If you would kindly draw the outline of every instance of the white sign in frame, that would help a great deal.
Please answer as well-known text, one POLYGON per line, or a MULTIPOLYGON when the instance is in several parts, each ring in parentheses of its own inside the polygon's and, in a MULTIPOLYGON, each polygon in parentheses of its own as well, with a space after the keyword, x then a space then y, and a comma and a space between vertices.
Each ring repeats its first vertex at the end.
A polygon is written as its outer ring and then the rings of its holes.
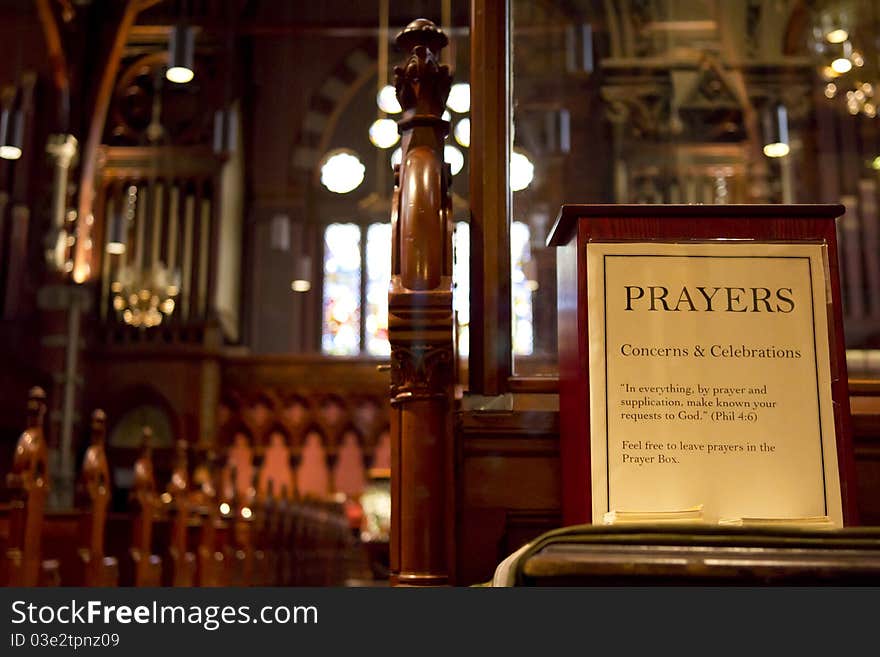
POLYGON ((781 518, 828 516, 835 526, 843 526, 841 497, 831 385, 827 303, 831 300, 825 244, 756 243, 748 240, 674 243, 627 243, 591 242, 587 247, 592 519, 599 524, 607 511, 649 512, 679 510, 701 505, 706 522, 738 517, 781 518))

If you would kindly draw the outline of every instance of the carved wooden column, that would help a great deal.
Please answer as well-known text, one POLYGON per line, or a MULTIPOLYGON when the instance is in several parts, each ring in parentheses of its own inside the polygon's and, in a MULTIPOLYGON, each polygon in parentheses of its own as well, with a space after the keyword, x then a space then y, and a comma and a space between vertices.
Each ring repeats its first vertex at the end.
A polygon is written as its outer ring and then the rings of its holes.
POLYGON ((441 117, 452 82, 449 67, 440 64, 440 52, 448 43, 447 37, 431 22, 421 18, 408 25, 396 38, 396 45, 409 55, 404 67, 395 67, 395 88, 404 113, 398 127, 402 135, 402 161, 397 171, 392 208, 392 272, 389 296, 389 336, 391 347, 392 519, 391 546, 391 580, 395 585, 445 585, 453 582, 452 564, 454 527, 452 411, 453 407, 453 341, 450 171, 443 158, 444 141, 450 126, 441 117))
POLYGON ((195 585, 196 561, 194 553, 189 550, 188 531, 190 515, 189 504, 189 474, 187 453, 188 445, 186 441, 178 440, 176 447, 176 460, 166 492, 170 495, 171 537, 168 553, 171 561, 170 565, 171 581, 162 584, 177 587, 188 587, 195 585))

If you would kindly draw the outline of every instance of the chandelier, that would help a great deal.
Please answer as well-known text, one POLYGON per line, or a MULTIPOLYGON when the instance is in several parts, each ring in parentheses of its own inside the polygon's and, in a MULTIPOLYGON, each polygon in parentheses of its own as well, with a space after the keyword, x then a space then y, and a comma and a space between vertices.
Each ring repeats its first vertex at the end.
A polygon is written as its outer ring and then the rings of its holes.
POLYGON ((180 276, 178 272, 169 270, 159 261, 148 269, 127 266, 121 269, 117 279, 110 285, 113 295, 113 307, 121 321, 131 326, 139 328, 150 328, 160 325, 165 317, 169 317, 173 313, 175 306, 175 299, 179 293, 180 285, 180 276))
POLYGON ((830 100, 843 99, 847 112, 853 116, 860 115, 875 119, 878 114, 878 101, 876 97, 878 82, 877 52, 873 48, 873 31, 876 25, 876 8, 869 2, 839 0, 835 2, 826 3, 818 9, 814 23, 812 49, 819 59, 819 73, 824 82, 824 96, 830 100))

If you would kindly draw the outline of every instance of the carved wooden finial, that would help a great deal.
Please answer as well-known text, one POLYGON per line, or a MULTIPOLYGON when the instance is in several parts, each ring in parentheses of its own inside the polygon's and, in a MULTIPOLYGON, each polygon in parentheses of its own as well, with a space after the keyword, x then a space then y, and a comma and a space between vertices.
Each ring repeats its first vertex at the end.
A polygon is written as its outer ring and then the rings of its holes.
POLYGON ((134 481, 132 489, 132 497, 143 506, 151 505, 155 503, 156 486, 152 458, 152 429, 145 425, 142 430, 141 445, 141 452, 134 465, 134 481))
POLYGON ((41 387, 35 386, 29 390, 27 409, 27 424, 28 428, 35 427, 43 428, 43 423, 46 410, 46 393, 41 387))
POLYGON ((152 453, 153 433, 152 427, 146 426, 142 427, 141 448, 142 454, 149 452, 150 454, 152 453))
POLYGON ((405 130, 414 117, 430 117, 440 118, 450 90, 452 77, 448 66, 440 64, 440 52, 448 43, 448 38, 434 23, 426 19, 418 19, 412 22, 397 35, 395 42, 398 47, 408 53, 408 59, 402 67, 398 66, 394 68, 395 78, 394 82, 398 100, 405 113, 400 123, 400 129, 405 130), (407 112, 414 116, 407 116, 407 112))
POLYGON ((91 443, 87 450, 83 460, 82 471, 83 481, 90 503, 94 505, 99 499, 104 500, 109 497, 110 475, 104 444, 106 433, 106 415, 100 408, 92 412, 91 429, 91 443))
POLYGON ((95 409, 92 414, 91 423, 91 441, 92 445, 103 444, 106 437, 106 413, 101 409, 95 409))
POLYGON ((153 432, 149 426, 143 426, 141 438, 141 452, 134 465, 134 481, 131 492, 130 501, 133 510, 132 523, 132 539, 129 553, 134 566, 134 582, 136 586, 159 586, 161 582, 161 557, 152 554, 152 536, 154 515, 159 507, 152 457, 152 446, 153 432))
POLYGON ((106 415, 101 409, 95 409, 91 417, 91 440, 84 457, 82 467, 82 482, 85 493, 87 508, 80 520, 80 537, 81 543, 78 552, 81 560, 82 572, 81 584, 85 586, 106 586, 113 585, 118 577, 117 563, 115 559, 104 561, 104 543, 107 509, 110 499, 110 473, 104 444, 106 432, 106 415))
POLYGON ((434 23, 430 19, 420 18, 412 21, 395 37, 395 44, 404 51, 411 51, 416 45, 423 45, 437 53, 443 48, 448 45, 448 39, 444 32, 434 23))
POLYGON ((189 487, 188 460, 188 443, 184 440, 179 440, 176 444, 176 456, 171 478, 168 485, 168 493, 179 503, 183 503, 187 491, 189 487))
POLYGON ((48 467, 48 452, 44 434, 44 421, 46 410, 46 395, 43 389, 39 387, 32 387, 29 392, 27 407, 27 427, 17 440, 11 471, 7 476, 7 485, 12 489, 17 489, 21 495, 34 487, 49 488, 48 467))
POLYGON ((41 567, 41 539, 45 505, 49 488, 47 447, 43 434, 43 420, 46 408, 46 394, 41 388, 31 388, 28 400, 27 426, 18 439, 10 472, 5 476, 10 495, 9 524, 5 556, 8 560, 8 586, 37 586, 40 577, 41 567))

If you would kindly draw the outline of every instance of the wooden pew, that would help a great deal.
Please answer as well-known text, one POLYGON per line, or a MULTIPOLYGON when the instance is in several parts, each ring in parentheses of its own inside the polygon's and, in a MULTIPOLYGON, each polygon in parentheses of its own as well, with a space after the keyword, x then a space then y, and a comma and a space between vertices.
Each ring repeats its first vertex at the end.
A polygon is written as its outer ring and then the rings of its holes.
POLYGON ((27 427, 17 441, 11 472, 7 474, 6 484, 9 489, 10 499, 8 510, 6 549, 0 569, 0 579, 4 585, 23 587, 57 584, 59 579, 58 561, 41 559, 41 545, 46 502, 50 486, 48 467, 48 453, 44 433, 44 421, 46 409, 46 394, 40 387, 30 389, 27 407, 27 427))
MULTIPOLYGON (((83 460, 76 510, 44 513, 49 483, 46 448, 42 430, 46 395, 34 389, 29 402, 28 427, 18 443, 14 469, 9 475, 12 502, 5 517, 0 507, 0 534, 7 536, 7 548, 3 553, 3 583, 25 586, 52 584, 91 586, 210 586, 341 585, 345 579, 348 544, 345 515, 340 504, 316 499, 301 500, 287 485, 294 482, 293 477, 264 476, 264 495, 256 496, 257 485, 248 487, 246 497, 223 485, 222 471, 212 452, 190 477, 186 442, 178 441, 176 461, 165 493, 157 497, 150 429, 144 427, 141 454, 136 461, 128 511, 110 515, 110 470, 105 451, 106 419, 102 411, 93 412, 91 440, 83 460)), ((236 481, 233 464, 230 473, 229 482, 236 481)))
POLYGON ((105 555, 105 528, 111 493, 109 468, 105 450, 106 424, 106 414, 100 409, 96 409, 91 416, 91 445, 87 448, 83 461, 81 479, 85 508, 81 511, 78 552, 80 573, 75 584, 82 586, 117 586, 119 577, 119 567, 117 558, 105 555))

